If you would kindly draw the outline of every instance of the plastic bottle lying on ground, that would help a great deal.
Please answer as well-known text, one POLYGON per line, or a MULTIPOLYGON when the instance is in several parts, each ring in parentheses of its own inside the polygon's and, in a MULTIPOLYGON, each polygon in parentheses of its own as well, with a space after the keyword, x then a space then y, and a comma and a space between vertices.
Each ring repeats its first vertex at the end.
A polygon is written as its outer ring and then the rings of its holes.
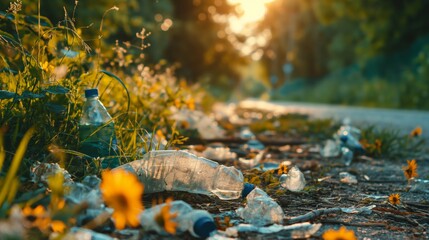
POLYGON ((224 200, 236 199, 240 197, 245 197, 255 186, 243 183, 243 175, 237 168, 220 165, 216 162, 202 157, 198 157, 188 152, 172 150, 158 150, 146 153, 141 160, 137 160, 126 164, 119 167, 134 173, 145 186, 145 193, 149 193, 167 191, 184 191, 193 193, 209 195, 213 194, 224 200))
POLYGON ((284 213, 281 207, 270 197, 262 190, 257 187, 250 192, 246 198, 247 199, 247 203, 246 207, 237 209, 237 214, 247 222, 254 225, 259 226, 264 226, 269 224, 278 223, 283 223, 284 213))
MULTIPOLYGON (((170 211, 173 215, 175 213, 178 215, 173 219, 177 224, 176 233, 182 233, 188 230, 194 237, 201 238, 205 238, 211 235, 209 234, 217 229, 213 218, 207 211, 201 210, 194 210, 190 205, 183 201, 178 200, 170 203, 171 206, 170 211)), ((164 203, 145 210, 140 216, 141 223, 144 230, 149 231, 155 231, 160 234, 165 235, 169 234, 155 221, 156 215, 160 214, 161 209, 167 205, 164 203)))

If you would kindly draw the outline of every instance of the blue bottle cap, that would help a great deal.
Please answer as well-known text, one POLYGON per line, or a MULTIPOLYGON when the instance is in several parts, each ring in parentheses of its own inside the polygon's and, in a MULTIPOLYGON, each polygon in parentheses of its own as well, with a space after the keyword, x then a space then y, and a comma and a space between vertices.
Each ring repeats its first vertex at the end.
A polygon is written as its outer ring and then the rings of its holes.
POLYGON ((85 92, 85 97, 87 98, 94 97, 98 97, 98 89, 94 88, 95 89, 86 89, 85 92))
POLYGON ((208 217, 202 217, 195 221, 193 229, 195 234, 199 236, 201 238, 206 238, 210 236, 210 233, 216 230, 216 226, 212 219, 208 217))
POLYGON ((343 143, 346 143, 348 141, 348 137, 346 135, 342 135, 341 134, 340 139, 343 143))
POLYGON ((242 198, 246 198, 249 193, 255 188, 255 185, 248 183, 244 183, 244 187, 242 191, 242 198))

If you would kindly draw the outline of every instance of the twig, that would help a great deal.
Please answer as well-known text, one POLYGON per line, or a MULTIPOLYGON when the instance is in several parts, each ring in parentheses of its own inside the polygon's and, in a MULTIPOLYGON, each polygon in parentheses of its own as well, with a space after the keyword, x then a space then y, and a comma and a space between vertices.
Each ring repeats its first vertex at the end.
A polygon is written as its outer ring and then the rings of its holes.
POLYGON ((382 222, 374 222, 356 223, 347 222, 335 220, 322 220, 321 223, 326 224, 339 224, 349 226, 366 227, 386 227, 387 225, 386 223, 382 222))
POLYGON ((303 215, 292 218, 286 221, 287 224, 292 224, 301 222, 305 222, 313 219, 318 217, 322 215, 333 213, 342 212, 342 209, 338 207, 334 208, 320 209, 314 210, 303 215))

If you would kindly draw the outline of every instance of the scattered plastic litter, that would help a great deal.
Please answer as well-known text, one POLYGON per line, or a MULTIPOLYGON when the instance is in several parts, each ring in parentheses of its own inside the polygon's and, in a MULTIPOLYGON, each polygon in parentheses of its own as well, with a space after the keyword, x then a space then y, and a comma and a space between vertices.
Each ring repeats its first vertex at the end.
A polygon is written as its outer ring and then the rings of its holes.
POLYGON ((283 223, 284 213, 281 207, 270 197, 262 190, 256 187, 246 197, 247 201, 247 205, 243 208, 242 207, 236 210, 238 215, 248 223, 258 226, 264 226, 269 224, 278 223, 283 223))
MULTIPOLYGON (((255 232, 263 234, 269 234, 278 232, 283 231, 290 231, 289 237, 293 239, 306 238, 310 237, 318 231, 323 224, 312 224, 308 222, 304 223, 299 223, 291 225, 283 226, 284 225, 275 224, 265 227, 261 226, 259 227, 254 225, 248 224, 240 224, 236 226, 227 229, 222 233, 220 233, 208 239, 221 239, 216 237, 224 235, 228 237, 238 237, 238 232, 255 232)), ((288 237, 287 233, 282 233, 282 237, 288 237)))
POLYGON ((357 184, 358 182, 356 176, 353 175, 347 172, 340 172, 339 174, 340 182, 350 184, 357 184))
POLYGON ((255 139, 256 137, 254 133, 247 127, 243 128, 240 132, 239 137, 242 139, 255 139))
POLYGON ((118 167, 132 172, 137 175, 145 187, 145 193, 168 191, 186 191, 192 193, 196 193, 209 195, 214 194, 223 200, 232 199, 236 199, 242 196, 242 191, 246 190, 242 173, 234 167, 229 167, 220 165, 216 162, 184 151, 168 150, 157 150, 145 154, 141 160, 137 160, 118 167))
POLYGON ((281 184, 282 187, 294 192, 297 192, 303 190, 306 184, 305 178, 303 174, 296 165, 289 170, 288 174, 282 174, 279 180, 281 184))
POLYGON ((230 160, 234 160, 237 158, 237 154, 233 152, 232 153, 228 147, 218 147, 220 148, 207 147, 202 153, 203 157, 214 160, 220 162, 224 162, 230 160))
POLYGON ((347 166, 349 166, 351 163, 353 159, 353 153, 349 148, 345 147, 341 147, 341 158, 343 163, 347 166))
POLYGON ((63 175, 64 181, 65 183, 69 182, 73 182, 73 181, 70 174, 66 170, 62 168, 56 163, 43 163, 37 162, 32 166, 30 170, 31 172, 31 177, 32 181, 36 183, 41 182, 47 184, 49 177, 55 176, 56 174, 60 173, 63 175))
POLYGON ((341 211, 345 213, 354 214, 367 214, 367 215, 372 213, 372 209, 376 207, 376 205, 370 205, 370 206, 355 208, 356 207, 345 208, 341 208, 341 211))
POLYGON ((71 182, 73 183, 66 183, 62 186, 66 189, 64 190, 68 193, 65 196, 66 200, 75 204, 79 204, 83 202, 87 202, 91 208, 98 208, 102 206, 101 192, 100 192, 99 188, 91 188, 84 184, 71 182))
POLYGON ((155 134, 155 135, 150 134, 152 133, 147 133, 145 137, 143 138, 142 136, 142 140, 143 142, 146 146, 142 148, 141 148, 140 152, 143 154, 147 153, 146 152, 146 148, 147 148, 151 151, 152 150, 161 149, 165 149, 166 145, 167 145, 167 141, 166 139, 162 139, 155 134))
POLYGON ((413 192, 424 192, 429 193, 429 180, 419 179, 418 179, 415 178, 410 181, 411 187, 410 191, 413 192))
POLYGON ((223 138, 225 135, 225 131, 218 124, 213 117, 210 117, 204 114, 203 112, 195 110, 192 111, 187 109, 182 109, 173 114, 172 119, 177 121, 178 123, 182 123, 186 122, 189 126, 189 129, 196 129, 200 135, 204 139, 208 139, 223 138))
POLYGON ((265 145, 261 142, 260 141, 255 139, 251 139, 243 145, 243 149, 247 150, 248 151, 261 151, 265 149, 265 145))
POLYGON ((241 169, 249 169, 253 168, 259 164, 262 160, 265 153, 264 151, 261 151, 252 158, 251 159, 241 158, 238 159, 238 163, 241 169))
POLYGON ((320 151, 321 156, 327 158, 341 156, 342 161, 346 166, 350 165, 353 159, 354 153, 365 153, 364 149, 359 141, 361 135, 361 131, 357 128, 350 126, 349 120, 345 119, 342 126, 338 129, 336 133, 334 134, 333 139, 328 139, 325 143, 324 147, 320 151))
POLYGON ((115 238, 110 237, 110 236, 93 231, 89 229, 85 228, 72 227, 70 230, 62 239, 70 239, 89 240, 114 240, 115 238))

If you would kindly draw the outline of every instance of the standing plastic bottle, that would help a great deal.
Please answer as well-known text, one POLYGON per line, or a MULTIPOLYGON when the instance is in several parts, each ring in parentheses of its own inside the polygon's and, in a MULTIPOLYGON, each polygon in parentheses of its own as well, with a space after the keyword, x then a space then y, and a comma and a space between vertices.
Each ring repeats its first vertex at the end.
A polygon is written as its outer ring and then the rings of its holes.
POLYGON ((121 166, 120 168, 130 171, 137 175, 145 187, 145 193, 168 191, 184 191, 194 193, 209 195, 213 194, 224 200, 235 199, 246 196, 255 187, 251 184, 244 184, 242 172, 233 167, 227 167, 216 162, 202 157, 198 157, 188 152, 172 150, 157 150, 146 153, 141 160, 137 160, 121 166))
MULTIPOLYGON (((204 210, 194 210, 190 205, 185 202, 180 200, 177 200, 170 203, 171 205, 170 212, 178 215, 173 219, 177 224, 176 232, 179 234, 188 231, 195 237, 200 238, 207 238, 212 232, 216 230, 216 226, 213 218, 210 213, 204 210)), ((161 209, 167 204, 165 203, 150 208, 143 211, 140 216, 140 221, 144 230, 147 231, 155 231, 162 235, 169 235, 155 220, 157 214, 160 214, 161 209)))
POLYGON ((88 89, 84 91, 86 100, 83 106, 82 115, 79 125, 79 137, 81 142, 80 151, 92 157, 100 157, 104 158, 101 164, 102 169, 113 168, 119 166, 119 160, 117 157, 118 149, 116 136, 112 119, 105 107, 98 98, 98 89, 88 89))

